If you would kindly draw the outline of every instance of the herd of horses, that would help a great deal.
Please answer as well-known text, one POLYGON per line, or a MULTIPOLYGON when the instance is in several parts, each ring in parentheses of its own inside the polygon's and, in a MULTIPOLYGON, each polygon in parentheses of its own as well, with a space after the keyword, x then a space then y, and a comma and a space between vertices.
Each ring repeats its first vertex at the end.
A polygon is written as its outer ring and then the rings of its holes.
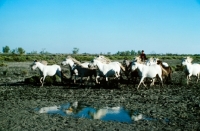
MULTIPOLYGON (((163 86, 163 83, 171 81, 172 74, 173 72, 171 66, 167 63, 160 60, 156 58, 150 58, 146 61, 141 61, 140 57, 136 57, 131 61, 124 59, 122 63, 121 63, 117 61, 112 61, 109 59, 101 55, 100 55, 93 58, 90 62, 86 62, 82 63, 73 58, 74 57, 68 56, 63 62, 62 60, 61 65, 66 66, 64 65, 69 65, 70 69, 70 79, 72 79, 74 75, 73 83, 77 83, 76 82, 77 77, 80 77, 80 84, 82 84, 82 81, 83 77, 87 77, 87 81, 92 79, 94 75, 96 82, 96 84, 100 84, 99 79, 101 77, 105 78, 106 83, 107 81, 108 83, 109 77, 113 77, 118 80, 121 78, 122 73, 124 73, 128 80, 136 81, 139 77, 139 83, 137 87, 138 90, 141 84, 146 87, 145 80, 146 78, 150 78, 151 82, 150 86, 154 85, 156 79, 159 81, 161 86, 163 86)), ((52 76, 56 74, 62 78, 63 73, 62 72, 60 65, 47 65, 47 63, 42 63, 36 60, 31 65, 31 69, 36 70, 34 69, 39 68, 41 77, 40 79, 41 85, 42 87, 46 76, 52 76)), ((184 71, 186 75, 187 80, 187 84, 188 84, 191 77, 192 76, 196 76, 197 78, 196 82, 198 82, 200 73, 200 64, 196 63, 192 63, 192 58, 188 56, 188 57, 183 58, 181 64, 185 67, 184 71)))

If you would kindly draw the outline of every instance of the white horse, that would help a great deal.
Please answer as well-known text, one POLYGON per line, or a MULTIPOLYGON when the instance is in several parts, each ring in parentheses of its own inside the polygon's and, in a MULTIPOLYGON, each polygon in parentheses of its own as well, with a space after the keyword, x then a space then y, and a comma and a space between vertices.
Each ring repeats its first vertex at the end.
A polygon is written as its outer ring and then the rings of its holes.
POLYGON ((150 57, 152 58, 148 58, 147 61, 146 60, 144 64, 150 66, 150 65, 154 65, 157 64, 154 60, 154 58, 150 57))
POLYGON ((61 77, 62 80, 61 74, 62 76, 61 68, 60 66, 55 64, 53 65, 49 65, 43 64, 39 62, 36 60, 35 60, 31 66, 31 69, 34 70, 37 68, 39 68, 41 77, 40 79, 41 85, 42 83, 41 87, 43 87, 44 81, 47 75, 48 76, 54 76, 56 74, 61 77))
POLYGON ((187 84, 189 84, 190 77, 192 76, 196 76, 197 77, 197 81, 195 82, 198 82, 200 73, 200 64, 196 63, 192 63, 192 59, 193 60, 191 57, 187 57, 182 59, 182 63, 181 64, 185 66, 186 66, 185 72, 187 76, 187 84))
POLYGON ((171 80, 172 72, 173 72, 171 67, 170 67, 168 63, 164 62, 163 62, 157 58, 152 57, 148 59, 145 64, 149 66, 150 65, 156 65, 156 64, 161 66, 162 72, 163 83, 165 80, 165 82, 169 82, 171 80))
POLYGON ((74 83, 76 83, 76 79, 79 75, 81 77, 80 81, 82 84, 82 79, 83 77, 87 77, 87 82, 92 76, 93 75, 97 76, 94 74, 96 74, 96 70, 94 69, 90 69, 88 68, 89 62, 87 62, 81 63, 76 60, 73 58, 69 56, 60 64, 65 65, 69 65, 70 67, 70 78, 72 78, 73 74, 75 74, 74 81, 74 83))
POLYGON ((158 64, 159 61, 163 62, 161 63, 163 66, 164 67, 169 67, 169 64, 165 62, 164 62, 157 58, 153 58, 153 61, 158 64))
POLYGON ((151 85, 154 85, 154 82, 157 75, 158 75, 159 78, 162 85, 163 87, 162 76, 162 71, 161 66, 156 64, 152 65, 146 65, 142 63, 140 63, 141 61, 142 60, 138 57, 136 57, 135 60, 133 60, 131 68, 132 70, 133 71, 137 69, 138 71, 138 73, 141 78, 138 86, 137 88, 138 90, 142 82, 145 87, 147 86, 144 83, 144 78, 149 78, 153 79, 153 83, 152 81, 151 85))
MULTIPOLYGON (((158 61, 161 61, 157 58, 152 58, 152 57, 148 59, 145 64, 147 65, 151 65, 158 64, 158 61)), ((169 67, 169 64, 165 62, 162 62, 162 65, 165 67, 169 67)))
POLYGON ((102 76, 106 78, 106 81, 108 81, 108 77, 116 76, 115 77, 115 78, 119 78, 120 76, 120 74, 121 68, 124 72, 125 70, 125 68, 120 64, 122 63, 116 62, 109 62, 104 59, 100 58, 99 60, 99 57, 95 57, 97 58, 93 59, 89 65, 90 69, 91 67, 95 67, 99 68, 96 70, 98 70, 96 78, 96 83, 99 83, 98 78, 100 78, 100 76, 102 76))

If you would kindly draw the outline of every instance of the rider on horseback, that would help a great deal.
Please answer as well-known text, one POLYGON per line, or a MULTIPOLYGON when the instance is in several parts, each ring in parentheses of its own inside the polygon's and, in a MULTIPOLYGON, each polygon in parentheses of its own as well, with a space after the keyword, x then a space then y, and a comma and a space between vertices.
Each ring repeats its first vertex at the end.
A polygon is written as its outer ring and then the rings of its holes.
POLYGON ((142 50, 142 53, 140 55, 141 60, 144 62, 146 59, 147 61, 146 54, 144 52, 144 50, 142 50))

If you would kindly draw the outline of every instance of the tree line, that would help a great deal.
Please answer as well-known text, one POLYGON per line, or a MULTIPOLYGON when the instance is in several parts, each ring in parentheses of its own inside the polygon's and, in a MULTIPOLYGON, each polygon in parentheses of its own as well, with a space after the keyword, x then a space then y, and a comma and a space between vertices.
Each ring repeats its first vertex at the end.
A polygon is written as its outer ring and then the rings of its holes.
POLYGON ((5 53, 9 53, 16 54, 20 54, 21 55, 26 53, 24 49, 21 47, 19 47, 15 49, 11 50, 9 46, 5 46, 5 48, 4 46, 2 50, 4 54, 5 53))
MULTIPOLYGON (((109 52, 102 54, 104 53, 98 53, 101 55, 116 56, 133 56, 141 54, 141 50, 135 51, 136 50, 132 50, 128 51, 118 51, 117 53, 111 54, 111 52, 109 52)), ((19 48, 13 49, 11 50, 9 46, 4 46, 2 50, 4 52, 2 53, 9 54, 17 54, 22 55, 27 53, 26 52, 22 47, 17 47, 19 48)), ((200 54, 176 54, 170 53, 162 54, 158 54, 154 52, 153 52, 148 55, 157 56, 164 56, 162 55, 171 56, 187 55, 189 55, 200 56, 200 54)), ((72 53, 73 54, 79 54, 79 48, 73 48, 72 53)), ((47 51, 46 52, 44 47, 41 52, 40 50, 39 54, 50 54, 52 54, 47 51)), ((38 54, 38 52, 37 51, 33 51, 29 53, 26 54, 37 54, 38 54)), ((87 53, 83 53, 83 55, 93 55, 88 53, 87 53)))

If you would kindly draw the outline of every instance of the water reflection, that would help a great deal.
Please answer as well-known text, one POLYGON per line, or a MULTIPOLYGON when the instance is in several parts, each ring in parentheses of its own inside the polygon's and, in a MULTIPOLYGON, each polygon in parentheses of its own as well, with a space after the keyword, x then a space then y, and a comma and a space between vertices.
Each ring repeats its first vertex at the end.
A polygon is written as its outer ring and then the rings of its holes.
POLYGON ((51 115, 56 114, 63 116, 71 116, 79 118, 98 119, 105 121, 112 121, 128 123, 132 123, 135 121, 141 120, 143 119, 147 120, 149 119, 154 120, 151 118, 145 117, 141 114, 137 113, 136 112, 132 114, 128 111, 121 107, 107 107, 99 109, 96 109, 92 107, 89 107, 78 104, 78 102, 75 102, 71 104, 69 103, 63 104, 59 106, 43 107, 38 110, 40 114, 41 113, 47 113, 51 115))

